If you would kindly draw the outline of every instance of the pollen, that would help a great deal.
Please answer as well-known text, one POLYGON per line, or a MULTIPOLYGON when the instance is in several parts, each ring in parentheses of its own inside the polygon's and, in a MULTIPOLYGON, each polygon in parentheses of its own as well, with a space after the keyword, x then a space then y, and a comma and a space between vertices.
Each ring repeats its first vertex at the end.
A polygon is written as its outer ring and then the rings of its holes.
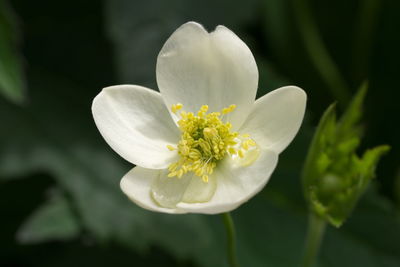
MULTIPOLYGON (((223 108, 220 112, 214 112, 208 113, 209 107, 203 104, 196 114, 191 112, 186 112, 182 110, 179 114, 180 119, 177 123, 181 134, 181 138, 176 146, 166 145, 170 151, 176 150, 180 157, 178 161, 169 165, 169 172, 168 177, 174 177, 181 178, 185 173, 192 172, 206 183, 212 178, 212 174, 218 162, 227 156, 243 158, 247 151, 257 146, 256 142, 250 138, 248 134, 241 135, 237 132, 231 131, 232 125, 228 122, 223 121, 223 115, 235 111, 236 105, 231 105, 227 108, 223 108)), ((171 106, 171 111, 175 114, 184 107, 179 103, 171 106)))

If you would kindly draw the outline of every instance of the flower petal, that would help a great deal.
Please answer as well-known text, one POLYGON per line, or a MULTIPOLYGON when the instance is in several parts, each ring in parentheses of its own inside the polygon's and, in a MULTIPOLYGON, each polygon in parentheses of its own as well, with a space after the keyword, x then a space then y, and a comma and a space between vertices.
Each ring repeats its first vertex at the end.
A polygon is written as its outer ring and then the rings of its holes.
POLYGON ((164 170, 154 181, 151 188, 151 195, 154 201, 163 207, 176 209, 176 204, 182 201, 187 203, 208 202, 212 197, 216 188, 216 180, 212 179, 207 183, 203 182, 201 178, 191 173, 187 173, 180 178, 174 177, 167 177, 168 173, 168 170, 164 170))
POLYGON ((303 90, 294 86, 286 86, 273 91, 262 97, 257 100, 252 111, 239 131, 241 133, 248 133, 262 148, 272 150, 279 154, 286 148, 296 135, 301 125, 304 116, 307 96, 303 90))
POLYGON ((157 169, 166 168, 177 156, 176 151, 169 151, 166 145, 176 145, 179 139, 179 131, 167 111, 160 94, 150 89, 133 85, 120 85, 104 88, 95 98, 92 105, 92 111, 95 122, 100 132, 106 141, 121 157, 134 164, 144 167, 157 169))
MULTIPOLYGON (((197 112, 202 105, 208 105, 210 112, 218 111, 232 104, 236 104, 237 108, 234 112, 227 114, 225 118, 232 123, 234 130, 239 128, 250 112, 255 99, 258 82, 258 70, 253 56, 247 45, 231 31, 223 26, 218 26, 214 32, 209 33, 199 24, 190 22, 183 25, 174 32, 164 45, 158 57, 157 64, 157 82, 161 93, 168 107, 178 103, 182 103, 186 112, 197 112)), ((174 114, 174 120, 178 119, 174 114)))
POLYGON ((206 202, 210 201, 214 194, 216 190, 217 186, 217 182, 216 177, 210 177, 208 182, 207 183, 203 181, 200 177, 194 176, 186 189, 182 199, 181 201, 187 203, 199 203, 206 202))
POLYGON ((152 198, 150 189, 152 184, 159 178, 162 172, 165 172, 165 170, 157 170, 147 169, 137 166, 127 173, 122 179, 120 185, 123 192, 135 203, 141 207, 153 211, 167 213, 187 213, 184 211, 179 209, 173 208, 164 208, 157 205, 152 198))
POLYGON ((168 177, 168 170, 163 170, 158 177, 153 181, 151 188, 151 195, 154 201, 158 203, 160 206, 168 208, 175 209, 177 204, 181 201, 185 192, 187 188, 191 182, 193 175, 192 173, 187 173, 189 174, 184 175, 180 178, 174 177, 168 177))
POLYGON ((248 200, 260 191, 268 181, 272 173, 276 166, 278 160, 278 156, 275 152, 267 150, 263 150, 257 160, 252 165, 245 167, 242 166, 230 158, 226 158, 216 169, 214 175, 210 179, 216 178, 217 184, 216 190, 211 200, 204 203, 178 203, 177 208, 193 213, 198 213, 213 214, 231 211, 248 200))

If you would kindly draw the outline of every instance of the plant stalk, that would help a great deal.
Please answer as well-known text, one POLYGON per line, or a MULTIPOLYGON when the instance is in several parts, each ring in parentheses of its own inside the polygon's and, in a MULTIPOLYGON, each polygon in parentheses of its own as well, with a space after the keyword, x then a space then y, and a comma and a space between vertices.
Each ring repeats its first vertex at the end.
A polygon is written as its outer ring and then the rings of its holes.
POLYGON ((233 221, 231 214, 228 212, 222 214, 224 224, 226 232, 227 240, 227 252, 228 262, 231 267, 239 267, 236 254, 236 242, 235 229, 233 221))
POLYGON ((294 0, 293 2, 294 12, 303 42, 312 62, 316 68, 320 75, 327 85, 327 87, 331 92, 332 96, 337 99, 341 107, 345 107, 349 102, 351 98, 351 92, 348 85, 328 51, 319 33, 319 31, 312 16, 309 0, 294 0))
POLYGON ((318 254, 321 244, 325 230, 326 224, 324 220, 314 213, 310 211, 308 226, 308 231, 306 239, 305 248, 301 267, 314 267, 317 260, 318 254))

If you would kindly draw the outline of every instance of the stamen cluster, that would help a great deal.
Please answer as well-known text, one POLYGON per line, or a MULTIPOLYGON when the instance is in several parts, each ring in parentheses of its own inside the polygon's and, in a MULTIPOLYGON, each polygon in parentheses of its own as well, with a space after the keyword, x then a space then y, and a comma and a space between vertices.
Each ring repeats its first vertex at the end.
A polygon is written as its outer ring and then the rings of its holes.
MULTIPOLYGON (((238 132, 231 132, 232 125, 228 122, 222 122, 223 115, 230 113, 236 108, 236 105, 232 105, 217 112, 207 113, 208 109, 208 105, 203 105, 197 113, 197 115, 191 112, 187 112, 183 111, 179 114, 181 118, 177 123, 181 132, 181 138, 176 147, 169 145, 167 149, 174 150, 178 150, 180 158, 177 162, 173 163, 169 166, 169 172, 168 177, 176 177, 181 178, 185 173, 192 172, 197 176, 201 177, 204 182, 208 182, 209 178, 217 164, 217 162, 221 160, 228 154, 243 157, 245 151, 257 144, 247 135, 239 136, 238 132)), ((176 104, 171 107, 172 112, 176 113, 183 108, 183 104, 176 104)))

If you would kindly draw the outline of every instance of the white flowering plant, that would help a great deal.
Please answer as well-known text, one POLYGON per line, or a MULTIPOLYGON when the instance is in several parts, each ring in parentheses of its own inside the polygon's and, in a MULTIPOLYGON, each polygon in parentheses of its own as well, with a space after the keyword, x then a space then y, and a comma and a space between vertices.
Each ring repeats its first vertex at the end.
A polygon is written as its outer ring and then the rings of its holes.
POLYGON ((136 166, 121 179, 121 189, 134 202, 145 209, 167 213, 198 213, 213 214, 227 212, 236 208, 259 192, 268 181, 278 162, 278 156, 289 144, 298 132, 304 115, 306 103, 306 93, 296 86, 288 86, 276 89, 255 101, 258 84, 258 71, 256 62, 250 50, 242 40, 226 27, 220 25, 210 34, 198 23, 188 22, 177 29, 164 44, 158 56, 156 70, 157 81, 160 92, 137 85, 120 85, 104 88, 95 98, 92 105, 92 111, 95 122, 100 132, 109 145, 122 157, 136 166))

